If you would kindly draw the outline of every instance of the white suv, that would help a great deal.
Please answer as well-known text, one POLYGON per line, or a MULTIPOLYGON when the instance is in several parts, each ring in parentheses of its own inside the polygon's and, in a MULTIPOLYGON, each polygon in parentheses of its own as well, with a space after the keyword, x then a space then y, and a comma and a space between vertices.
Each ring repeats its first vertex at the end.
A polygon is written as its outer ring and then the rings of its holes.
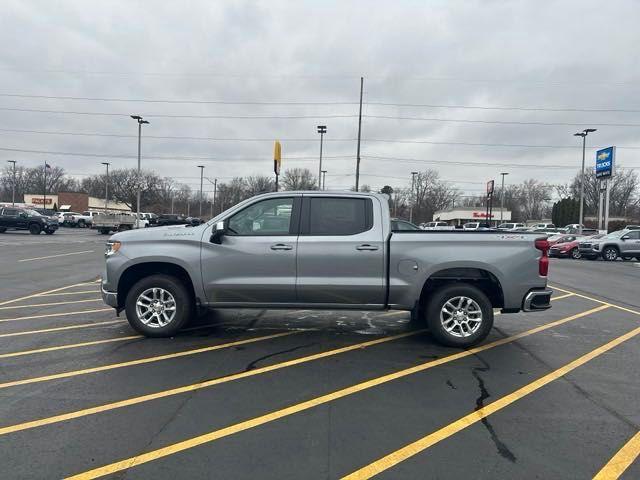
POLYGON ((503 223, 499 225, 498 225, 497 229, 502 230, 506 230, 510 231, 515 230, 521 228, 526 228, 525 224, 521 223, 503 223))

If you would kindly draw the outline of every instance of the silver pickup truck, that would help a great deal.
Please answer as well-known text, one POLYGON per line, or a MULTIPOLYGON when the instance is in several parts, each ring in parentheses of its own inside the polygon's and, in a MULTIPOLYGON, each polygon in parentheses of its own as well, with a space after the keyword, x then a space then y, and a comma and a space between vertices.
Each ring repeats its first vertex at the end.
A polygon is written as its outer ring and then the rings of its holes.
POLYGON ((380 310, 391 309, 412 311, 411 320, 427 325, 436 340, 447 345, 463 347, 473 345, 486 337, 493 325, 494 309, 507 313, 548 309, 552 292, 547 288, 548 244, 544 235, 522 232, 474 231, 392 231, 387 198, 379 194, 344 192, 281 192, 261 195, 241 202, 205 224, 197 226, 172 226, 117 233, 108 240, 106 250, 106 268, 102 278, 102 295, 105 302, 119 312, 124 310, 132 327, 144 335, 156 337, 173 335, 202 308, 279 308, 380 310))

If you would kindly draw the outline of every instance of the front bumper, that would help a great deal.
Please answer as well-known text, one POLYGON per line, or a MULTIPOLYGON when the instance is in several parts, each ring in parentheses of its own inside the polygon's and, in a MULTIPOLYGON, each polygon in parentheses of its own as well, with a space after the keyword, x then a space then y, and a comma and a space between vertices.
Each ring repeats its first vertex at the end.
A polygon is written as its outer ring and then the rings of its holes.
POLYGON ((112 292, 105 290, 104 285, 105 284, 101 283, 101 291, 103 302, 107 305, 117 309, 118 307, 118 303, 117 292, 112 292))
POLYGON ((552 289, 544 288, 545 289, 533 290, 529 291, 525 297, 523 303, 522 310, 526 312, 543 310, 547 310, 551 307, 550 300, 553 293, 552 289))

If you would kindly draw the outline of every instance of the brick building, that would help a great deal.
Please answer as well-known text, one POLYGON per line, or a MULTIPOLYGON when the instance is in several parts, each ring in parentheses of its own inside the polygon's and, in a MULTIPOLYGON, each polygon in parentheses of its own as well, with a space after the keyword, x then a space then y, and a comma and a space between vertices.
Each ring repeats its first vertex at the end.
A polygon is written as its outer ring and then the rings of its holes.
MULTIPOLYGON (((83 212, 88 210, 97 211, 105 211, 105 203, 104 199, 88 196, 88 194, 80 192, 60 192, 57 194, 47 194, 45 199, 43 194, 24 194, 24 205, 45 208, 60 211, 83 212)), ((132 210, 123 203, 113 201, 109 201, 107 207, 107 211, 118 212, 129 212, 132 210)))

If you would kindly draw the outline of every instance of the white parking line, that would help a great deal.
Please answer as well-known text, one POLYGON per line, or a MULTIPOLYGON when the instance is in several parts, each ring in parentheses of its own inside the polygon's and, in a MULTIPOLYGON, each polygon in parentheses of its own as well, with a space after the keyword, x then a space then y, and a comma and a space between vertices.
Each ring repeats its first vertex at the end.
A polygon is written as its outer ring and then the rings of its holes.
POLYGON ((96 298, 94 299, 89 299, 73 301, 56 302, 44 303, 40 304, 20 305, 6 306, 0 307, 0 310, 12 309, 27 308, 43 307, 48 306, 65 305, 72 304, 93 302, 102 301, 102 298, 96 298))
POLYGON ((38 296, 43 297, 53 296, 72 295, 82 294, 95 293, 100 293, 100 291, 98 290, 85 290, 81 291, 70 292, 50 293, 46 293, 38 295, 38 296))
POLYGON ((86 250, 88 251, 83 251, 75 252, 60 254, 46 256, 38 257, 31 258, 18 260, 18 262, 26 262, 38 260, 47 259, 64 256, 77 255, 88 253, 93 253, 96 251, 94 250, 86 250))
POLYGON ((35 293, 21 297, 18 297, 13 299, 0 302, 0 305, 5 305, 36 297, 40 296, 44 294, 48 294, 61 291, 80 286, 93 285, 101 281, 98 279, 90 282, 83 282, 69 285, 45 291, 35 293))

